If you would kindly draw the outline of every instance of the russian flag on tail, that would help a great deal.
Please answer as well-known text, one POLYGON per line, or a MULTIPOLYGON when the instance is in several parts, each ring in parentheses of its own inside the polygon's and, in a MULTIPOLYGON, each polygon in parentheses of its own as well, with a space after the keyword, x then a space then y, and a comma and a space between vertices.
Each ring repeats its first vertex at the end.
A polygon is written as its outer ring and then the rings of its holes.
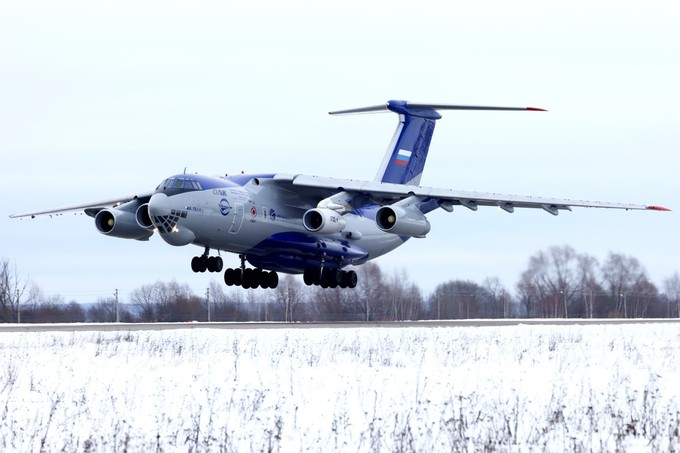
POLYGON ((407 150, 401 149, 400 149, 397 154, 394 163, 401 166, 407 166, 411 158, 412 152, 407 150))

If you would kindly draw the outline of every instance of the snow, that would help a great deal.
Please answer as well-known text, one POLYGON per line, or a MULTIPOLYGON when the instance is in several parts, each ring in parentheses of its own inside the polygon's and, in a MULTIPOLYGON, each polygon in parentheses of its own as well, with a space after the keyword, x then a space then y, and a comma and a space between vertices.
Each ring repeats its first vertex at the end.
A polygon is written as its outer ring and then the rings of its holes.
POLYGON ((313 451, 549 451, 678 450, 680 446, 680 332, 674 324, 609 325, 375 328, 186 329, 157 331, 0 333, 0 405, 0 451, 313 451))

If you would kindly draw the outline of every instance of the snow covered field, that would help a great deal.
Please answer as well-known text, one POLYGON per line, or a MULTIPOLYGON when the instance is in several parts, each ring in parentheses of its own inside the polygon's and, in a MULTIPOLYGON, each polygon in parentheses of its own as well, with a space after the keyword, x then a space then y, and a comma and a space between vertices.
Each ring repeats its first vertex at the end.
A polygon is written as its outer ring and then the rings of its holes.
POLYGON ((0 333, 0 451, 371 451, 545 451, 680 450, 680 330, 673 324, 644 325, 378 328, 217 330, 203 329, 163 331, 101 332, 0 333))

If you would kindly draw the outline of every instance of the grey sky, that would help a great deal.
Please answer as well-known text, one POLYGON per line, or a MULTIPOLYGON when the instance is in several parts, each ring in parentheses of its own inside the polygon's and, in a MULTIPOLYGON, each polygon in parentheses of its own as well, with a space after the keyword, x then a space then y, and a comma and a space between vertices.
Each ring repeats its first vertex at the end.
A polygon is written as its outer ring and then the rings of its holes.
POLYGON ((422 185, 470 190, 665 205, 677 211, 670 213, 575 210, 555 218, 543 212, 519 211, 512 215, 493 209, 431 213, 432 230, 427 240, 414 240, 377 262, 388 271, 404 269, 425 291, 450 278, 481 279, 498 275, 511 290, 531 254, 553 245, 569 244, 602 260, 610 250, 637 256, 657 283, 680 269, 677 173, 680 161, 680 57, 680 34, 672 2, 476 2, 472 5, 443 2, 244 2, 232 7, 220 2, 4 2, 0 7, 0 150, 4 170, 0 257, 8 258, 47 293, 81 301, 107 296, 117 287, 124 296, 143 283, 175 279, 201 293, 213 276, 192 274, 188 263, 199 247, 172 248, 155 237, 148 243, 112 239, 99 234, 88 216, 17 221, 6 217, 11 213, 73 204, 153 189, 164 177, 184 170, 201 173, 280 172, 373 179, 398 120, 394 114, 329 117, 326 112, 402 99, 424 102, 535 106, 549 109, 549 113, 499 112, 445 112, 438 123, 422 185))

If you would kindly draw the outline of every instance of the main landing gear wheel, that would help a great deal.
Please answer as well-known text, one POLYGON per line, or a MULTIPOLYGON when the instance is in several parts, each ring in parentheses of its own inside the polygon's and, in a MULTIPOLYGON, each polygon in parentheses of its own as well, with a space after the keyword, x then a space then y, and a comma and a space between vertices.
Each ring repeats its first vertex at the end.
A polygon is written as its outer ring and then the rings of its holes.
POLYGON ((242 268, 229 268, 225 270, 224 279, 226 286, 241 286, 245 289, 253 289, 259 287, 265 289, 273 289, 277 287, 279 282, 279 278, 277 273, 273 271, 267 271, 257 268, 254 269, 250 268, 240 269, 242 268))
POLYGON ((307 286, 318 285, 324 288, 334 288, 338 287, 343 288, 355 288, 358 280, 356 272, 352 270, 348 271, 344 271, 339 269, 329 269, 327 268, 322 271, 320 269, 308 268, 303 272, 303 281, 307 286))
POLYGON ((223 261, 221 257, 217 256, 212 256, 203 255, 199 256, 192 257, 191 265, 192 271, 197 273, 209 271, 210 272, 221 272, 223 268, 223 261))

